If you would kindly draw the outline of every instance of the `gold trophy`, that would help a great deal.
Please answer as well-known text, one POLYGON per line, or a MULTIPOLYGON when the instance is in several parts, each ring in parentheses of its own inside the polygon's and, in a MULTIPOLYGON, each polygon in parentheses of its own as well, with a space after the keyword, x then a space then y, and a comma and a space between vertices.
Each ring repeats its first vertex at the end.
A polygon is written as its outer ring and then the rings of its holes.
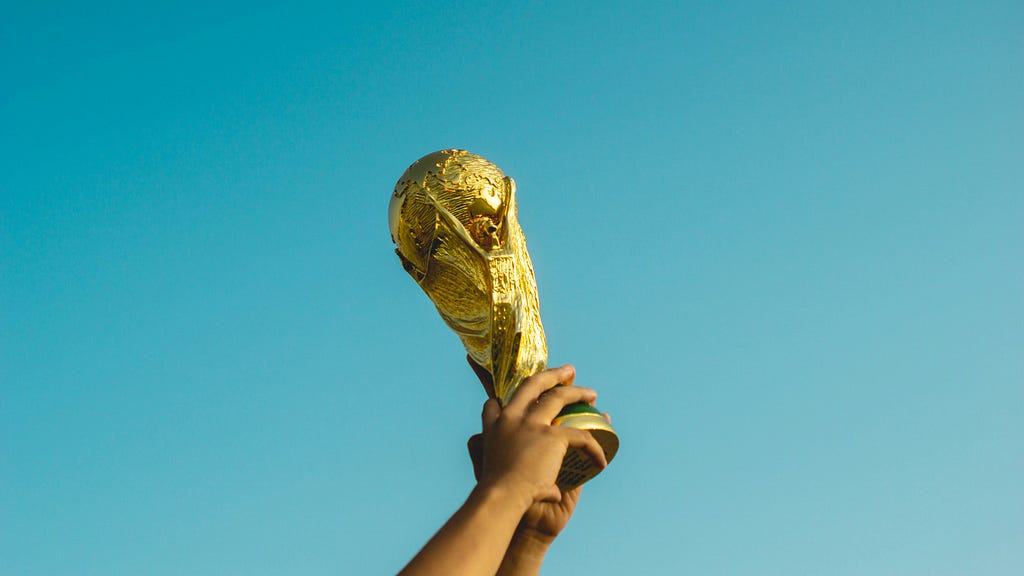
MULTIPOLYGON (((514 181, 488 160, 464 150, 451 149, 431 153, 412 164, 398 180, 389 207, 390 233, 403 267, 431 299, 445 322, 460 338, 471 360, 491 375, 494 395, 504 407, 523 380, 547 367, 547 347, 540 316, 534 272, 518 220, 514 181)), ((591 405, 579 403, 567 406, 552 423, 589 431, 601 445, 609 463, 615 455, 620 441, 606 418, 591 405)), ((571 447, 564 460, 556 483, 565 491, 585 482, 600 472, 583 451, 571 447)))

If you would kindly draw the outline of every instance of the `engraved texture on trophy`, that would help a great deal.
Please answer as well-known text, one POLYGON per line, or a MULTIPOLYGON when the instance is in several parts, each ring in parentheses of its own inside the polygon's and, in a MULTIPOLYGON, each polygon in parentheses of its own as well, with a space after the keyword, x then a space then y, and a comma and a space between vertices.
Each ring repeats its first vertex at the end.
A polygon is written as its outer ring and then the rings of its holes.
POLYGON ((443 150, 426 156, 412 165, 398 181, 390 205, 389 216, 392 239, 404 267, 434 303, 444 321, 459 336, 471 358, 492 374, 496 395, 504 404, 525 378, 545 368, 547 357, 546 342, 540 316, 535 279, 524 236, 517 218, 515 183, 496 166, 482 157, 460 150, 443 150))
MULTIPOLYGON (((491 374, 495 396, 504 406, 524 379, 546 368, 547 347, 540 315, 534 271, 518 219, 515 182, 490 161, 464 150, 450 149, 428 154, 409 167, 396 184, 389 206, 389 227, 398 257, 407 271, 431 299, 445 322, 459 337, 472 360, 491 374)), ((619 439, 607 420, 595 407, 578 402, 565 407, 552 424, 586 430, 599 441, 609 463, 618 451, 619 439)), ((556 483, 565 491, 588 480, 600 472, 579 448, 568 450, 556 483)))

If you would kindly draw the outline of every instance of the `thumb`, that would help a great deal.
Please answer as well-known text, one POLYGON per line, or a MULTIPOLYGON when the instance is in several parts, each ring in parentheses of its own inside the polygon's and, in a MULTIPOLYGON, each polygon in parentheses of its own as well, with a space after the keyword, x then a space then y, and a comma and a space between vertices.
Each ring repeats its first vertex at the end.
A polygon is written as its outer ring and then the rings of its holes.
POLYGON ((500 405, 496 399, 490 398, 483 404, 482 421, 482 431, 485 436, 497 420, 500 415, 501 411, 500 405))

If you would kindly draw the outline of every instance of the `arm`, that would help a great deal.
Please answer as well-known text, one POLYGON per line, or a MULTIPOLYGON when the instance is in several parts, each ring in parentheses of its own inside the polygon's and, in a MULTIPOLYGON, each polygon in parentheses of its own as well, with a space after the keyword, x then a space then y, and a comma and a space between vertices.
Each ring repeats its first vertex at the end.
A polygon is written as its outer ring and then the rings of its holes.
POLYGON ((492 574, 496 572, 517 524, 523 512, 530 504, 523 495, 514 493, 509 486, 484 486, 478 485, 470 494, 465 503, 435 535, 402 571, 400 575, 419 575, 492 574))
POLYGON ((400 573, 404 575, 472 575, 496 573, 524 515, 534 503, 546 502, 559 503, 563 497, 555 482, 563 457, 570 446, 582 448, 603 468, 607 464, 600 446, 588 432, 554 426, 550 423, 563 407, 574 402, 593 402, 597 395, 590 389, 572 386, 555 387, 559 382, 572 382, 574 370, 570 365, 542 372, 524 381, 503 410, 493 398, 485 403, 483 415, 483 459, 487 464, 466 502, 400 573))
MULTIPOLYGON (((501 576, 535 576, 539 573, 548 548, 566 526, 574 511, 580 496, 582 485, 562 494, 560 502, 538 502, 531 504, 517 526, 498 573, 501 576)), ((479 480, 483 467, 483 434, 478 434, 471 437, 467 443, 475 474, 479 480)), ((490 374, 467 357, 470 364, 476 373, 489 397, 494 397, 493 387, 490 380, 490 374)))
POLYGON ((535 576, 539 573, 547 551, 554 540, 565 526, 572 515, 583 486, 579 486, 572 490, 562 494, 562 499, 559 503, 545 502, 535 503, 529 508, 517 527, 498 573, 501 576, 535 576))
MULTIPOLYGON (((580 496, 582 485, 562 494, 560 502, 540 502, 532 503, 523 515, 516 528, 498 572, 498 576, 530 576, 538 574, 549 547, 567 524, 573 513, 580 496)), ((469 439, 468 446, 476 477, 480 478, 483 456, 482 452, 483 435, 478 433, 469 439)))

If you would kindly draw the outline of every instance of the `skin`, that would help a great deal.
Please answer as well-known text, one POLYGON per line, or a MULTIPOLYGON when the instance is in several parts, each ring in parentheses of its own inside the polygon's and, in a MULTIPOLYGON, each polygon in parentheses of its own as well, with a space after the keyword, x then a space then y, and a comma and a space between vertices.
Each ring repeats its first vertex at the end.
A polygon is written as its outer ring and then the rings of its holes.
MULTIPOLYGON (((578 502, 582 489, 582 485, 563 493, 559 502, 534 502, 523 516, 517 528, 498 572, 499 576, 530 576, 538 574, 548 549, 567 524, 573 513, 578 502)), ((476 434, 469 439, 468 446, 476 477, 479 480, 483 466, 483 434, 476 434)), ((489 397, 494 397, 491 375, 467 356, 467 360, 476 373, 489 397)), ((573 385, 572 379, 562 384, 573 385)), ((611 419, 606 412, 605 417, 611 419)))
POLYGON ((564 495, 554 483, 568 447, 578 447, 591 457, 595 465, 603 469, 607 464, 601 447, 588 432, 550 424, 565 405, 577 402, 594 403, 597 394, 591 389, 571 385, 575 376, 574 367, 566 365, 539 373, 525 380, 503 409, 492 397, 483 406, 478 483, 462 506, 399 574, 406 575, 472 575, 501 573, 510 574, 536 574, 548 545, 566 524, 579 496, 578 489, 564 495), (568 385, 555 388, 560 383, 568 385))
MULTIPOLYGON (((555 539, 566 526, 574 511, 582 490, 582 485, 563 493, 559 502, 534 502, 525 513, 517 526, 498 573, 503 576, 525 576, 538 574, 548 549, 555 539)), ((469 438, 469 449, 475 472, 478 479, 483 465, 482 458, 482 433, 469 438)))

